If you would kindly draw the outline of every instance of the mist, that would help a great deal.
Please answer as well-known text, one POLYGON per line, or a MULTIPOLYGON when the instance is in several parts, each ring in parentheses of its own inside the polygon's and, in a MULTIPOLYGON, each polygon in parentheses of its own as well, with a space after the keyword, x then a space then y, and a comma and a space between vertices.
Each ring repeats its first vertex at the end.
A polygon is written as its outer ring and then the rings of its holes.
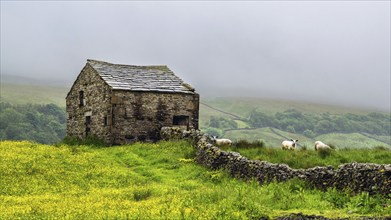
POLYGON ((181 78, 196 88, 201 97, 222 96, 265 97, 362 107, 387 111, 391 111, 390 36, 390 1, 384 1, 249 1, 244 2, 228 1, 197 2, 159 1, 139 2, 135 1, 53 2, 44 1, 28 2, 1 1, 1 74, 20 76, 43 80, 62 80, 66 86, 71 85, 88 59, 94 59, 115 63, 135 65, 167 65, 181 78))

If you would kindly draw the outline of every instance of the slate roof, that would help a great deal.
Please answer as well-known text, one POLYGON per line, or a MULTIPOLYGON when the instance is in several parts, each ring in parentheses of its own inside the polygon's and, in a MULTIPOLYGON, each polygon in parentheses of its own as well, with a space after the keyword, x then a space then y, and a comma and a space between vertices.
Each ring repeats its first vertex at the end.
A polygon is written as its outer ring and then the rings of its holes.
POLYGON ((114 64, 101 61, 87 59, 87 63, 92 66, 106 83, 114 89, 117 90, 144 91, 166 92, 175 93, 188 93, 195 94, 194 89, 177 76, 166 66, 139 66, 118 64, 114 64))

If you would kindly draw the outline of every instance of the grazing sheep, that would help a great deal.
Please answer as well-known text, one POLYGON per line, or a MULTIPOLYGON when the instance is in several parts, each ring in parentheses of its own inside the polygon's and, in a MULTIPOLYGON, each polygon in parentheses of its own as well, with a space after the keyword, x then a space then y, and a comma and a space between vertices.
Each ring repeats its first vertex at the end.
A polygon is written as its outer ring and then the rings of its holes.
POLYGON ((232 145, 232 141, 228 139, 218 139, 217 136, 212 136, 212 141, 218 146, 226 146, 224 145, 230 146, 232 145))
POLYGON ((316 141, 315 144, 315 149, 316 151, 321 150, 331 150, 331 147, 327 145, 320 141, 316 141))
POLYGON ((285 150, 294 150, 296 146, 296 142, 298 142, 298 140, 295 140, 291 139, 290 141, 286 140, 282 142, 282 149, 285 150))

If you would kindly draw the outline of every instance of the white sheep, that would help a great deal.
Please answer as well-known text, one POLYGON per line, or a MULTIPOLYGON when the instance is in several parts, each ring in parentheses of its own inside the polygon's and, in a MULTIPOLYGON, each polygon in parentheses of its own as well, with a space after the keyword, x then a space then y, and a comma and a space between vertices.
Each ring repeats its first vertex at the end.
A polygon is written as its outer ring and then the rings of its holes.
POLYGON ((229 139, 218 139, 217 136, 212 136, 212 139, 217 146, 230 146, 232 145, 232 141, 229 139))
POLYGON ((285 150, 294 150, 296 146, 296 142, 298 142, 298 140, 295 140, 291 139, 290 141, 286 140, 282 142, 282 149, 285 150))
POLYGON ((320 141, 316 141, 315 144, 315 149, 316 151, 321 150, 331 150, 331 147, 327 145, 320 141))

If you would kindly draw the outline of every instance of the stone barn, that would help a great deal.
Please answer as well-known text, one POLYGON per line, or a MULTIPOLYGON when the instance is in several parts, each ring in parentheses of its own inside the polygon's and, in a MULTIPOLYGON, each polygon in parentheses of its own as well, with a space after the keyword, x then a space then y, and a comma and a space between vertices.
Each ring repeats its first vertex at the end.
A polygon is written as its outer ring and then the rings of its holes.
POLYGON ((82 138, 91 135, 102 139, 109 144, 124 144, 139 141, 155 141, 160 139, 160 129, 165 126, 178 126, 184 129, 198 129, 199 111, 199 96, 192 87, 177 76, 166 66, 140 66, 116 64, 93 60, 88 60, 78 76, 66 97, 67 125, 67 136, 82 138))

